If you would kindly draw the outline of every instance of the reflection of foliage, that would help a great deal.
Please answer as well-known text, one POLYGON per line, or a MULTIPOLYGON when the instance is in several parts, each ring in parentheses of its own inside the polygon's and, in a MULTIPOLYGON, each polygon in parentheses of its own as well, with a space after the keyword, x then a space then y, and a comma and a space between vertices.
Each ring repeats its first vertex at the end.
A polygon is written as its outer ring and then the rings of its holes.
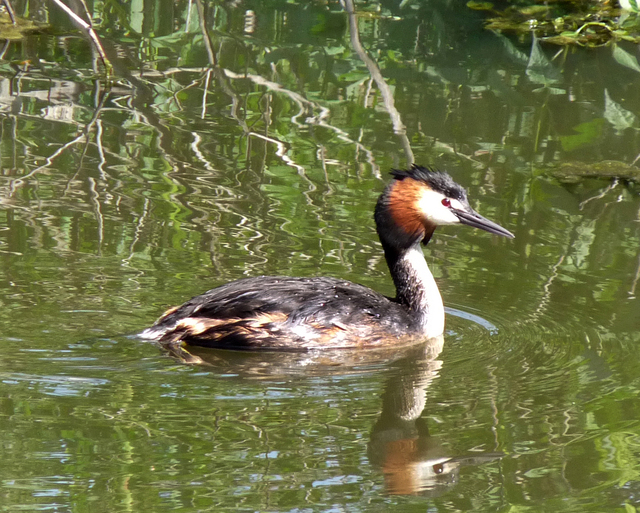
MULTIPOLYGON (((371 72, 352 48, 348 21, 338 3, 208 2, 204 30, 193 2, 165 0, 153 3, 96 3, 93 15, 117 77, 109 89, 94 78, 91 47, 69 28, 64 36, 42 35, 8 48, 0 67, 1 92, 0 285, 2 340, 7 368, 2 406, 7 421, 5 483, 18 471, 32 489, 70 493, 78 503, 116 491, 111 509, 133 503, 195 508, 245 505, 264 510, 333 505, 332 486, 352 503, 385 501, 363 455, 367 433, 378 410, 378 376, 265 386, 207 376, 207 369, 170 368, 151 349, 126 338, 75 344, 82 337, 136 331, 170 304, 229 279, 258 274, 336 275, 392 292, 370 217, 385 169, 404 164, 405 154, 371 72), (59 483, 30 477, 47 457, 48 476, 64 476, 59 483), (213 43, 217 65, 212 67, 203 30, 213 43), (45 419, 46 432, 33 419, 45 419)), ((633 48, 623 43, 603 49, 553 48, 540 39, 524 43, 480 29, 475 13, 444 2, 371 3, 357 21, 361 43, 389 88, 417 161, 446 165, 469 187, 471 199, 481 212, 518 232, 512 245, 469 233, 437 232, 428 252, 448 303, 478 312, 499 327, 497 336, 466 334, 464 322, 452 318, 444 372, 430 391, 435 427, 459 453, 478 447, 504 451, 510 456, 468 486, 477 501, 497 489, 482 505, 523 508, 567 499, 577 509, 587 499, 619 494, 617 505, 632 502, 637 473, 637 299, 640 268, 636 155, 640 154, 638 64, 633 48), (616 484, 631 480, 629 492, 616 484)), ((465 499, 450 496, 433 500, 435 510, 470 509, 465 499)))
MULTIPOLYGON (((358 231, 339 233, 356 214, 362 225, 370 225, 368 208, 375 197, 376 182, 367 182, 365 168, 376 174, 398 161, 398 145, 379 90, 345 33, 346 24, 341 14, 315 5, 316 15, 308 18, 290 4, 272 12, 273 20, 225 5, 209 5, 207 29, 216 49, 219 68, 198 67, 208 62, 196 11, 183 4, 172 4, 175 22, 158 21, 153 31, 134 16, 126 23, 102 15, 101 35, 123 36, 124 50, 109 56, 123 78, 120 87, 93 93, 88 54, 44 44, 43 70, 25 69, 15 81, 17 96, 10 99, 20 116, 5 119, 5 136, 17 129, 15 140, 4 139, 4 155, 13 169, 3 184, 5 201, 23 208, 36 196, 44 210, 55 209, 65 222, 53 223, 18 217, 16 221, 42 235, 37 247, 55 246, 60 252, 81 251, 113 256, 115 269, 120 257, 137 273, 165 266, 161 259, 176 260, 186 248, 193 257, 177 264, 176 277, 213 267, 221 274, 218 281, 251 273, 254 264, 272 262, 279 243, 286 245, 286 259, 312 258, 302 248, 319 245, 336 272, 344 275, 357 262, 343 259, 344 239, 362 244, 358 231), (271 33, 272 21, 286 18, 286 26, 313 23, 312 36, 292 45, 282 32, 271 33), (61 80, 44 89, 46 73, 64 74, 70 62, 77 70, 77 90, 61 80), (333 228, 326 228, 325 198, 332 195, 345 203, 336 210, 333 228), (349 172, 355 157, 357 172, 343 184, 336 178, 349 172), (37 120, 42 110, 45 123, 30 131, 22 130, 37 120), (221 252, 234 263, 220 267, 215 258, 221 252), (316 231, 334 234, 318 244, 316 231), (128 68, 141 68, 143 73, 132 74, 128 68), (281 44, 265 44, 275 37, 281 44), (240 178, 232 172, 244 168, 240 178)), ((490 191, 497 179, 482 169, 497 162, 524 175, 512 179, 510 195, 530 210, 537 201, 534 174, 563 175, 559 164, 581 152, 580 159, 607 157, 621 164, 615 177, 626 178, 634 172, 624 161, 633 158, 615 154, 623 138, 636 137, 634 107, 620 100, 620 85, 599 88, 603 105, 599 112, 583 109, 593 94, 571 72, 574 55, 564 51, 551 57, 539 40, 534 40, 528 52, 501 35, 497 39, 506 59, 512 62, 497 73, 478 63, 471 73, 449 77, 448 59, 437 52, 456 38, 452 29, 431 11, 418 10, 402 19, 388 11, 358 19, 366 51, 372 55, 401 112, 410 143, 419 160, 465 160, 481 191, 490 191), (414 46, 394 46, 378 33, 395 30, 398 23, 415 28, 414 46), (563 116, 556 115, 569 90, 574 97, 563 116), (482 115, 484 111, 501 112, 500 116, 482 115), (536 173, 530 173, 529 162, 536 162, 536 173)), ((635 76, 639 68, 632 54, 618 45, 613 50, 614 62, 635 76)), ((184 296, 189 280, 179 279, 169 287, 178 299, 184 296)), ((474 264, 472 258, 447 266, 451 277, 474 264)), ((27 238, 10 251, 28 254, 27 238)), ((299 272, 313 272, 315 265, 300 263, 299 272)), ((561 244, 551 266, 567 251, 561 244)), ((377 258, 376 273, 384 274, 384 265, 377 258)), ((6 64, 2 72, 9 78, 14 70, 6 64)), ((369 227, 367 245, 376 240, 369 227)))
POLYGON ((0 13, 0 40, 19 40, 25 37, 27 34, 42 30, 47 26, 44 24, 37 23, 21 18, 16 18, 16 24, 12 23, 9 15, 5 13, 0 13))
MULTIPOLYGON (((171 4, 174 21, 145 25, 142 13, 131 13, 130 21, 99 15, 101 36, 122 36, 122 50, 109 56, 122 78, 120 87, 104 91, 91 81, 90 55, 43 43, 41 71, 29 67, 12 80, 13 68, 5 64, 2 73, 16 85, 16 95, 7 99, 19 116, 5 118, 5 137, 16 129, 16 139, 5 138, 3 155, 11 170, 3 184, 5 201, 23 208, 37 196, 42 208, 59 210, 65 223, 47 223, 40 246, 61 248, 105 254, 109 251, 129 263, 139 258, 140 271, 154 267, 148 260, 193 249, 193 261, 184 262, 183 271, 193 275, 195 266, 217 266, 214 254, 236 248, 236 275, 250 274, 253 264, 266 261, 283 234, 293 239, 288 255, 298 255, 307 244, 316 245, 316 230, 326 230, 325 197, 336 194, 345 201, 336 214, 335 235, 322 243, 339 273, 354 263, 339 257, 343 236, 354 242, 357 230, 338 236, 340 223, 357 215, 365 226, 369 221, 368 207, 375 197, 376 183, 365 180, 399 161, 398 141, 370 71, 352 49, 342 14, 316 5, 314 17, 305 16, 292 4, 270 12, 240 10, 226 4, 209 4, 207 30, 217 52, 218 68, 198 67, 208 62, 197 12, 185 4, 171 4), (302 42, 289 43, 287 27, 309 25, 302 42), (67 77, 67 67, 75 67, 76 83, 44 81, 49 73, 67 77), (356 171, 343 185, 337 177, 348 174, 355 164, 356 171), (44 112, 45 123, 26 130, 44 112), (239 250, 250 240, 248 255, 239 250), (234 169, 244 169, 241 177, 234 176, 234 169)), ((508 62, 497 72, 475 61, 471 73, 451 74, 448 61, 459 59, 451 45, 456 33, 436 11, 416 9, 403 17, 384 11, 359 18, 360 36, 392 93, 417 160, 465 161, 480 190, 490 191, 497 179, 482 169, 497 164, 523 174, 511 179, 510 198, 524 197, 537 186, 532 175, 557 174, 562 160, 603 159, 625 163, 636 155, 620 155, 623 141, 637 138, 635 106, 622 101, 621 84, 589 89, 572 70, 577 68, 576 55, 565 51, 550 57, 540 40, 534 40, 528 52, 503 36, 494 37, 508 62), (406 46, 382 35, 399 29, 415 29, 415 44, 406 46), (574 100, 564 104, 569 90, 574 100)), ((611 63, 635 77, 639 68, 632 53, 616 45, 611 63)), ((185 280, 178 280, 175 297, 182 297, 185 280)), ((30 219, 25 225, 38 227, 44 221, 30 219)), ((27 252, 24 242, 13 252, 27 252)), ((496 182, 505 186, 504 173, 496 182)))
POLYGON ((581 45, 593 47, 621 40, 640 43, 640 31, 634 17, 623 17, 618 21, 615 17, 621 13, 611 8, 610 3, 600 2, 590 2, 582 3, 567 1, 543 5, 512 5, 501 11, 493 11, 493 4, 470 1, 466 5, 472 9, 490 11, 492 16, 487 20, 486 29, 519 34, 533 34, 546 42, 561 45, 581 45))
MULTIPOLYGON (((557 168, 550 171, 550 174, 559 180, 565 183, 579 183, 585 178, 614 179, 619 179, 640 182, 640 168, 617 161, 603 161, 592 164, 588 164, 577 162, 567 162, 562 164, 557 168)), ((571 144, 582 145, 582 133, 581 135, 573 136, 577 139, 568 138, 567 144, 571 144)), ((563 138, 563 148, 565 144, 565 140, 563 138)))

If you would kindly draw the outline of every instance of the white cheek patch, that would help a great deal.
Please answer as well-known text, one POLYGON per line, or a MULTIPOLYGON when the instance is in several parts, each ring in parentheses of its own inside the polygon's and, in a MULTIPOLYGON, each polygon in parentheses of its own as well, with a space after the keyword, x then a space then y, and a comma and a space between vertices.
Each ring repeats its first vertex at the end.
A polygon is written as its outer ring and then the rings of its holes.
MULTIPOLYGON (((460 222, 457 216, 452 213, 449 207, 445 207, 441 202, 446 197, 442 194, 432 190, 424 190, 418 203, 418 207, 422 215, 428 220, 437 225, 446 225, 459 224, 460 222)), ((465 210, 462 204, 457 199, 450 199, 451 206, 456 209, 465 210)))
POLYGON ((459 210, 466 211, 466 208, 459 200, 450 198, 450 202, 451 206, 453 209, 459 210))

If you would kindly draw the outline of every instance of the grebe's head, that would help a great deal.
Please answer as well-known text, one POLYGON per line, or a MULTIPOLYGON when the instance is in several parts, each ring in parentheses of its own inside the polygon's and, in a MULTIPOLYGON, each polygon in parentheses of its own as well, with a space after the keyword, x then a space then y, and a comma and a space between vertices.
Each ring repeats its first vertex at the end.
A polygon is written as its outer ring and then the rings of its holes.
POLYGON ((420 240, 426 245, 437 226, 462 224, 482 229, 491 233, 513 238, 513 234, 474 211, 469 205, 465 189, 454 181, 447 173, 436 171, 430 168, 414 165, 408 170, 393 170, 391 173, 394 179, 387 185, 376 206, 375 217, 378 233, 382 241, 396 247, 408 247, 420 240))

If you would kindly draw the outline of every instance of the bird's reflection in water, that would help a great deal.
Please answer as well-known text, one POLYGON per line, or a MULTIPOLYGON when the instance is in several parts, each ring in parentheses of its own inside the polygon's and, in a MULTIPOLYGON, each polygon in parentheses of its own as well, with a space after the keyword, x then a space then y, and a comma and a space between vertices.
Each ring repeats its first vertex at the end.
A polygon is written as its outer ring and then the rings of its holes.
POLYGON ((503 454, 498 452, 474 453, 468 456, 451 454, 442 444, 439 437, 430 436, 426 419, 422 417, 427 401, 429 386, 438 376, 443 363, 438 357, 443 347, 443 336, 403 349, 361 351, 326 351, 314 353, 243 352, 192 348, 191 352, 203 365, 214 368, 222 374, 233 374, 245 379, 258 379, 269 380, 287 378, 348 374, 352 375, 358 372, 370 372, 377 367, 392 368, 392 374, 387 380, 382 397, 382 411, 372 430, 367 452, 370 462, 383 472, 386 491, 391 494, 422 494, 430 496, 440 495, 457 484, 460 468, 469 465, 478 465, 501 458, 503 454))
POLYGON ((396 372, 387 381, 382 399, 382 412, 372 431, 368 448, 368 457, 373 464, 383 470, 386 491, 391 494, 424 494, 432 497, 440 495, 457 484, 460 468, 467 465, 477 465, 501 458, 504 453, 494 452, 483 453, 474 452, 473 456, 460 456, 452 454, 442 444, 439 438, 430 436, 426 419, 421 416, 427 404, 427 391, 432 382, 437 378, 443 362, 437 358, 442 348, 443 338, 429 341, 423 353, 416 353, 395 362, 396 372))

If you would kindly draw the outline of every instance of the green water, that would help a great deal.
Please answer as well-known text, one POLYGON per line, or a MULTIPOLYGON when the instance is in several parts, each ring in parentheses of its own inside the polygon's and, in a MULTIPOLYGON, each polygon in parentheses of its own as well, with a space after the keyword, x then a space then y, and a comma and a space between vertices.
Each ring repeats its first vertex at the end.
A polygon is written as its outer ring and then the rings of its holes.
MULTIPOLYGON (((634 48, 623 43, 597 49, 563 48, 484 31, 483 14, 445 3, 357 4, 358 20, 351 20, 339 3, 207 2, 205 24, 218 68, 211 68, 196 3, 162 1, 92 6, 96 29, 115 70, 110 87, 94 72, 91 47, 57 10, 48 14, 56 30, 9 43, 0 62, 0 348, 0 511, 112 512, 147 511, 636 511, 640 506, 640 302, 640 198, 635 161, 640 151, 640 100, 634 48), (224 282, 255 275, 337 276, 394 294, 373 224, 372 209, 392 167, 405 167, 412 154, 415 161, 448 170, 468 191, 473 208, 516 234, 513 241, 465 228, 439 228, 425 252, 449 310, 444 346, 321 356, 204 351, 205 365, 186 366, 133 335, 151 324, 168 307, 224 282), (597 165, 616 170, 613 178, 593 176, 597 165), (358 40, 370 59, 356 51, 358 40)), ((15 10, 45 16, 39 10, 17 1, 15 10)))

